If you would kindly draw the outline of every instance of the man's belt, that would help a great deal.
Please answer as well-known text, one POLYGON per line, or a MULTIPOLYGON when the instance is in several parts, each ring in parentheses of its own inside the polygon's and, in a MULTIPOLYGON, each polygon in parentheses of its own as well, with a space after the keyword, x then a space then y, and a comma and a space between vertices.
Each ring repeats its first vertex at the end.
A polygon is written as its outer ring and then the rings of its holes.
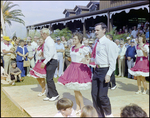
POLYGON ((109 65, 96 65, 97 68, 102 68, 109 67, 109 65))
POLYGON ((4 57, 6 55, 7 56, 11 56, 11 54, 5 54, 4 57))

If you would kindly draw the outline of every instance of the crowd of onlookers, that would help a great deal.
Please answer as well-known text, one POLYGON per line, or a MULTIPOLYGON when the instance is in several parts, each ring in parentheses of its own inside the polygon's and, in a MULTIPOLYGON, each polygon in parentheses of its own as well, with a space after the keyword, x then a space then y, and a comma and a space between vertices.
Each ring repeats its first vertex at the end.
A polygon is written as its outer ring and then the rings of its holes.
MULTIPOLYGON (((15 85, 15 81, 23 81, 23 77, 28 76, 30 76, 29 72, 35 65, 38 59, 37 60, 37 55, 36 53, 38 48, 40 44, 39 41, 41 37, 36 36, 35 35, 33 39, 29 36, 28 35, 27 39, 23 40, 15 36, 11 39, 7 36, 5 36, 1 35, 1 78, 3 78, 10 83, 10 84, 15 85), (24 65, 24 61, 29 61, 30 65, 31 66, 26 66, 24 65)), ((144 23, 146 24, 142 23, 137 25, 130 29, 129 29, 125 26, 124 25, 122 29, 120 29, 114 33, 116 34, 120 34, 125 33, 127 34, 125 39, 121 38, 122 39, 114 39, 113 35, 109 34, 107 34, 107 38, 115 42, 118 47, 118 56, 116 66, 115 74, 123 77, 127 75, 128 78, 134 78, 133 76, 128 73, 128 69, 132 68, 134 65, 136 58, 136 46, 135 46, 138 42, 137 38, 139 34, 140 34, 145 37, 144 42, 145 44, 149 45, 149 22, 144 23)), ((57 52, 58 59, 59 65, 55 72, 54 78, 60 77, 71 62, 70 53, 70 49, 74 44, 73 39, 66 40, 64 36, 61 37, 58 37, 54 39, 57 52)), ((62 116, 64 117, 72 116, 76 115, 72 113, 75 111, 72 109, 73 105, 72 101, 66 98, 61 98, 63 99, 58 100, 57 105, 56 105, 59 112, 54 116, 58 117, 62 116)), ((136 105, 128 105, 130 106, 125 106, 121 111, 120 117, 124 117, 148 117, 147 116, 146 112, 142 110, 143 109, 136 105)), ((87 32, 85 37, 83 38, 82 45, 83 45, 90 48, 92 54, 92 51, 94 47, 97 40, 95 37, 94 29, 90 32, 87 32)), ((80 117, 96 117, 97 115, 96 111, 95 110, 92 106, 86 105, 88 106, 83 107, 80 117)), ((91 68, 92 73, 94 73, 94 69, 91 65, 87 65, 91 68)))
MULTIPOLYGON (((13 72, 18 72, 21 76, 17 75, 17 78, 21 80, 23 80, 20 78, 26 76, 30 76, 29 72, 30 68, 34 67, 37 60, 36 58, 37 58, 36 52, 39 45, 39 39, 42 37, 34 36, 33 40, 29 35, 26 39, 23 40, 15 36, 13 36, 12 40, 8 37, 1 35, 1 63, 3 63, 3 66, 6 74, 10 74, 12 79, 13 76, 16 76, 13 72), (30 62, 30 66, 28 67, 24 67, 24 63, 23 62, 28 60, 30 62), (11 70, 9 69, 13 67, 12 65, 16 65, 16 66, 18 70, 14 69, 10 71, 11 70)), ((141 34, 145 35, 145 42, 148 46, 149 44, 149 23, 147 20, 146 23, 142 23, 129 29, 128 28, 127 26, 123 26, 123 28, 118 31, 115 31, 115 34, 121 34, 125 33, 127 34, 125 39, 121 38, 122 39, 113 39, 113 35, 109 34, 107 36, 108 38, 116 43, 118 47, 118 55, 115 74, 122 77, 126 76, 129 78, 135 78, 128 73, 128 69, 132 68, 134 65, 136 58, 136 50, 135 46, 137 43, 137 37, 140 33, 141 34)), ((56 44, 56 46, 58 57, 59 66, 56 70, 54 77, 61 76, 67 67, 71 62, 70 53, 70 47, 73 46, 73 40, 72 38, 67 41, 63 35, 62 37, 58 37, 54 40, 56 44)), ((92 54, 92 51, 97 40, 95 37, 94 29, 90 32, 87 31, 86 35, 83 39, 83 40, 82 44, 90 48, 92 54)), ((94 72, 94 68, 90 66, 92 73, 94 72)), ((13 82, 9 78, 8 81, 13 82)), ((18 81, 20 80, 14 79, 18 81)))

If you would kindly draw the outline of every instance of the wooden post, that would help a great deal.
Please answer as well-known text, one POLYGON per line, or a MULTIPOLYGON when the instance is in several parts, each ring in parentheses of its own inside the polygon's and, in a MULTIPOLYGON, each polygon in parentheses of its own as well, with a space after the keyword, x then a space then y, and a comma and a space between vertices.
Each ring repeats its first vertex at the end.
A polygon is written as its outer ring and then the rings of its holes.
POLYGON ((113 28, 113 20, 111 16, 110 23, 110 32, 113 28))
POLYGON ((83 35, 85 38, 86 34, 86 24, 84 20, 83 27, 83 35))
POLYGON ((27 36, 29 36, 29 29, 27 27, 27 36))
POLYGON ((107 15, 107 27, 109 33, 110 30, 110 12, 108 10, 107 15))

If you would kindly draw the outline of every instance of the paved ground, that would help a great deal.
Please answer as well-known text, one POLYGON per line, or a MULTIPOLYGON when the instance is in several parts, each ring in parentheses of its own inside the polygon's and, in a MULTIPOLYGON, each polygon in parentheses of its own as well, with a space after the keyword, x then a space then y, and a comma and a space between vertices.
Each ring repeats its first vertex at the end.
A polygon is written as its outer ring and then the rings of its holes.
MULTIPOLYGON (((22 86, 16 86, 2 87, 2 89, 7 96, 21 109, 25 111, 32 117, 49 117, 53 116, 57 113, 56 104, 56 100, 55 102, 43 101, 43 98, 46 96, 38 97, 37 98, 37 94, 41 91, 41 89, 39 85, 24 85, 22 86)), ((135 93, 137 90, 137 84, 136 80, 133 80, 125 78, 116 78, 116 82, 118 87, 116 90, 109 90, 108 95, 110 99, 112 108, 112 112, 115 117, 120 116, 120 109, 126 105, 130 105, 128 104, 133 103, 140 105, 147 113, 149 117, 149 90, 147 95, 136 95, 135 93)), ((76 108, 75 103, 74 93, 73 90, 69 90, 64 88, 61 86, 56 84, 56 87, 60 96, 60 98, 65 97, 71 99, 74 103, 73 109, 74 108, 75 109, 76 108)), ((87 91, 80 91, 82 92, 85 105, 92 105, 92 100, 90 90, 85 90, 87 91)), ((148 84, 147 83, 149 89, 149 82, 148 84)))

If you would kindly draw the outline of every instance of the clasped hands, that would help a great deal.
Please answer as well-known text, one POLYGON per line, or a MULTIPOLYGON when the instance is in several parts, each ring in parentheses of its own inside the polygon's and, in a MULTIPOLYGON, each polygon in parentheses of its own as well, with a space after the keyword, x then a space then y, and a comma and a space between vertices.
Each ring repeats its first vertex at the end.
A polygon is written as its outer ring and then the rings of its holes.
MULTIPOLYGON (((89 64, 91 61, 90 57, 87 55, 86 54, 85 58, 84 58, 80 61, 84 63, 82 64, 89 64)), ((110 77, 111 76, 107 75, 105 77, 105 83, 109 83, 110 81, 110 77)))

